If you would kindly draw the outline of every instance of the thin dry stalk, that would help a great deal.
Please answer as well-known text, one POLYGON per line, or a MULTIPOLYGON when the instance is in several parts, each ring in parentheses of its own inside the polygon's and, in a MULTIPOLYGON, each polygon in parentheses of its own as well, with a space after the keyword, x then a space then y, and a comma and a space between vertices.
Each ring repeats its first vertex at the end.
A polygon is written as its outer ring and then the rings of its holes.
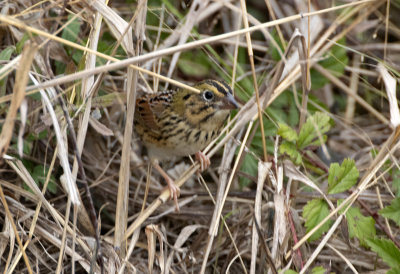
POLYGON ((13 217, 9 209, 8 204, 5 197, 2 187, 0 185, 0 198, 3 205, 8 219, 11 225, 14 232, 15 237, 22 253, 23 258, 28 271, 30 274, 33 273, 30 264, 29 260, 27 256, 23 245, 18 232, 15 224, 13 220, 13 217))
MULTIPOLYGON (((264 127, 262 111, 260 103, 260 97, 258 88, 256 72, 255 73, 254 57, 251 39, 250 34, 248 31, 245 35, 247 44, 249 60, 250 60, 251 69, 253 80, 253 84, 255 92, 258 114, 258 118, 260 122, 260 125, 262 137, 263 151, 264 161, 267 161, 267 154, 266 143, 264 127)), ((249 28, 249 24, 247 18, 247 12, 246 5, 244 0, 241 0, 242 15, 244 26, 245 28, 249 28)))
MULTIPOLYGON (((130 67, 129 66, 127 76, 128 76, 127 87, 127 109, 126 120, 123 143, 122 147, 121 164, 119 174, 118 195, 117 200, 116 217, 114 237, 114 246, 119 250, 121 258, 125 256, 125 245, 124 243, 127 224, 129 188, 130 166, 131 142, 131 138, 133 131, 133 122, 135 110, 138 71, 130 67)), ((137 18, 135 29, 135 33, 137 40, 135 48, 134 49, 132 44, 128 52, 133 52, 138 55, 142 50, 142 44, 145 36, 144 32, 146 21, 147 1, 145 0, 139 3, 141 7, 140 13, 137 18)))
MULTIPOLYGON (((57 264, 56 272, 57 274, 61 273, 61 271, 63 267, 63 263, 65 252, 66 243, 67 229, 68 228, 64 227, 63 230, 61 242, 60 252, 57 264)), ((68 198, 65 217, 64 223, 68 223, 70 215, 71 204, 71 200, 72 199, 68 198)), ((75 237, 75 235, 72 236, 75 237)))
MULTIPOLYGON (((181 28, 178 28, 174 31, 178 31, 179 37, 178 46, 184 44, 187 40, 189 38, 190 32, 193 28, 195 23, 196 23, 197 19, 204 9, 208 4, 209 0, 194 0, 191 4, 189 11, 186 16, 186 19, 184 23, 181 28)), ((177 51, 179 52, 174 53, 171 60, 169 69, 167 75, 168 78, 171 78, 179 58, 181 51, 177 51)), ((168 86, 168 82, 165 88, 166 90, 168 86)))
MULTIPOLYGON (((261 223, 261 218, 262 196, 263 186, 272 165, 271 163, 261 162, 261 160, 258 164, 258 174, 256 194, 254 206, 254 218, 257 223, 261 223)), ((255 222, 252 227, 252 239, 251 254, 251 258, 250 273, 252 274, 256 273, 258 246, 259 248, 259 236, 257 230, 255 222)), ((263 237, 260 241, 264 241, 263 237)))
POLYGON ((337 254, 338 254, 341 259, 346 262, 346 263, 353 272, 353 273, 358 274, 358 272, 353 265, 348 258, 338 250, 332 245, 328 243, 326 245, 330 248, 337 254))
MULTIPOLYGON (((305 37, 296 29, 293 36, 297 38, 298 42, 298 49, 300 65, 301 69, 302 81, 302 91, 303 89, 302 98, 302 103, 300 111, 299 128, 300 129, 306 121, 307 109, 308 98, 311 86, 310 73, 309 69, 310 63, 310 42, 306 45, 305 37)), ((310 40, 310 30, 308 33, 308 40, 310 40)))
POLYGON ((114 63, 108 65, 98 66, 97 68, 75 73, 70 75, 57 78, 58 79, 51 80, 39 85, 29 87, 25 90, 29 91, 41 89, 58 85, 88 77, 92 75, 109 71, 122 68, 129 66, 133 69, 170 83, 176 86, 198 92, 198 90, 182 83, 161 75, 134 65, 127 61, 133 59, 135 64, 147 59, 141 58, 129 58, 122 61, 102 53, 80 45, 54 35, 26 25, 15 19, 0 15, 0 21, 6 23, 35 34, 40 35, 52 40, 79 50, 90 53, 109 61, 113 61, 114 63))
MULTIPOLYGON (((33 191, 35 195, 42 203, 52 216, 57 225, 61 227, 67 227, 69 235, 73 235, 73 231, 68 224, 64 222, 64 218, 61 215, 50 203, 44 196, 33 179, 31 175, 21 161, 13 158, 8 157, 6 160, 7 164, 13 168, 18 175, 29 187, 33 191)), ((86 243, 84 243, 80 238, 76 238, 80 246, 87 254, 90 250, 86 243)))
MULTIPOLYGON (((76 139, 78 140, 76 144, 79 157, 81 158, 84 147, 90 117, 92 101, 92 97, 93 93, 89 93, 94 83, 94 77, 93 75, 86 78, 82 78, 82 82, 81 97, 85 99, 86 102, 85 107, 86 107, 84 113, 80 116, 76 139)), ((97 49, 99 39, 101 22, 102 22, 102 18, 100 14, 96 12, 95 16, 95 20, 93 29, 89 35, 88 39, 91 50, 96 51, 97 49)), ((86 208, 82 207, 79 210, 79 221, 86 229, 92 233, 92 235, 96 235, 96 231, 90 221, 90 218, 86 208)), ((83 56, 86 58, 85 63, 85 69, 93 69, 96 65, 96 55, 89 53, 84 52, 83 56)), ((75 157, 72 169, 72 176, 77 179, 78 171, 78 161, 75 157)), ((93 208, 91 211, 95 211, 93 208)))
MULTIPOLYGON (((303 268, 301 269, 300 274, 304 274, 308 269, 319 254, 325 245, 331 237, 343 219, 344 213, 340 215, 335 222, 331 227, 325 236, 307 261, 303 268)), ((347 208, 347 209, 350 208, 350 204, 347 208)))
MULTIPOLYGON (((352 66, 355 70, 351 72, 350 90, 352 94, 357 94, 359 79, 360 58, 359 56, 354 56, 352 66)), ((345 121, 350 124, 353 120, 355 112, 355 104, 356 102, 352 95, 347 98, 346 110, 345 115, 345 121)))
POLYGON ((379 120, 383 123, 389 126, 390 124, 389 120, 386 117, 376 110, 362 98, 358 94, 354 94, 354 93, 351 88, 351 87, 346 86, 343 82, 327 70, 318 64, 315 64, 313 67, 328 79, 335 85, 345 92, 351 97, 358 103, 367 110, 379 120))
MULTIPOLYGON (((64 174, 66 178, 64 187, 67 193, 71 196, 71 200, 73 204, 80 205, 80 201, 78 192, 76 184, 74 179, 73 179, 68 159, 67 147, 64 136, 65 136, 65 131, 62 132, 54 109, 52 104, 50 101, 48 94, 54 98, 56 93, 53 88, 49 88, 47 94, 44 90, 40 90, 41 97, 51 117, 55 134, 57 138, 57 147, 58 157, 60 161, 63 168, 64 174)), ((39 83, 30 73, 30 79, 35 83, 39 83)))
POLYGON ((24 48, 21 59, 20 59, 16 75, 17 80, 15 84, 12 95, 11 104, 2 128, 0 136, 0 157, 2 157, 7 151, 11 140, 18 109, 19 109, 25 97, 25 89, 27 85, 28 81, 28 73, 31 67, 32 62, 34 57, 37 50, 37 46, 32 44, 28 43, 24 48))
MULTIPOLYGON (((75 48, 95 54, 100 57, 115 62, 108 65, 99 66, 94 70, 78 72, 67 76, 59 77, 58 79, 50 80, 40 85, 28 87, 26 91, 36 90, 40 88, 45 88, 51 86, 58 85, 81 79, 90 75, 123 68, 129 65, 133 68, 148 75, 159 78, 164 81, 183 88, 190 89, 196 92, 197 90, 181 83, 160 75, 153 74, 152 72, 133 65, 133 64, 164 56, 180 51, 192 49, 207 44, 213 43, 232 37, 282 24, 301 19, 307 17, 327 13, 354 6, 359 6, 363 8, 363 4, 374 3, 377 0, 363 0, 330 8, 308 13, 295 15, 287 17, 274 21, 243 29, 220 35, 213 36, 208 38, 187 43, 181 46, 171 47, 167 49, 154 51, 150 53, 141 55, 136 57, 132 57, 121 61, 114 59, 107 55, 98 52, 94 52, 87 48, 71 42, 30 27, 17 21, 4 16, 0 16, 0 21, 18 27, 27 31, 42 35, 69 46, 75 48)), ((349 12, 350 16, 358 10, 349 12)), ((311 56, 313 53, 311 50, 311 56)))
MULTIPOLYGON (((252 102, 256 101, 254 100, 249 100, 246 106, 242 107, 238 114, 225 128, 220 134, 226 133, 226 129, 233 125, 232 129, 208 154, 209 157, 216 153, 217 150, 230 138, 245 124, 249 121, 257 117, 257 109, 252 102)), ((165 203, 169 196, 169 190, 166 190, 150 205, 148 207, 129 227, 124 237, 128 237, 163 203, 165 203)), ((289 85, 296 80, 299 74, 299 67, 296 67, 286 76, 276 88, 268 103, 269 104, 289 85)), ((184 184, 185 178, 189 178, 199 167, 197 163, 193 168, 189 170, 184 174, 174 183, 179 187, 184 184)), ((321 47, 322 43, 318 42, 311 51, 311 54, 316 54, 316 48, 321 47)), ((323 50, 327 50, 333 43, 329 41, 323 50)), ((212 142, 204 151, 206 153, 215 142, 212 142)), ((356 8, 355 11, 350 11, 345 15, 351 15, 358 10, 356 8)), ((264 106, 266 97, 263 93, 262 104, 264 106)), ((344 34, 339 34, 334 38, 338 39, 344 34)), ((311 14, 320 14, 320 12, 314 12, 311 14)), ((275 83, 279 77, 278 78, 275 74, 275 83)), ((344 30, 348 33, 349 28, 344 30)), ((319 41, 324 40, 323 36, 319 41)), ((333 28, 329 31, 334 32, 333 28)), ((363 16, 367 16, 364 13, 363 16)), ((235 32, 239 34, 239 31, 235 32)), ((318 54, 322 54, 320 51, 318 54)), ((253 28, 252 26, 249 30, 253 28)), ((324 42, 326 42, 325 38, 324 42)))
MULTIPOLYGON (((245 148, 245 144, 247 139, 248 138, 252 128, 253 122, 250 122, 244 136, 243 142, 239 150, 238 155, 235 162, 230 176, 227 184, 222 198, 220 204, 218 208, 216 208, 216 214, 213 215, 216 216, 220 216, 221 219, 223 217, 222 214, 223 207, 226 201, 227 196, 230 188, 239 163, 240 158, 245 148)), ((215 222, 211 224, 214 226, 210 226, 209 230, 209 234, 210 236, 208 240, 206 249, 204 253, 203 261, 202 266, 200 273, 205 273, 206 268, 209 254, 210 254, 214 237, 217 234, 218 222, 215 222)), ((245 273, 247 273, 247 269, 243 266, 245 273)), ((240 256, 240 254, 236 255, 240 256)))
MULTIPOLYGON (((314 12, 310 1, 294 1, 295 5, 269 0, 265 3, 274 21, 261 23, 245 10, 256 5, 237 1, 195 1, 201 8, 165 5, 144 7, 146 0, 129 7, 122 3, 84 2, 85 8, 71 1, 63 8, 63 1, 39 2, 32 0, 20 0, 7 6, 1 5, 0 24, 6 23, 4 41, 21 41, 27 34, 41 46, 34 58, 36 72, 29 72, 33 83, 25 94, 28 116, 24 117, 24 108, 15 117, 16 125, 27 122, 25 127, 12 131, 12 141, 1 172, 0 185, 6 196, 9 211, 19 231, 13 229, 4 206, 0 208, 4 222, 0 244, 0 254, 7 272, 17 272, 27 268, 21 259, 26 254, 32 267, 34 261, 39 269, 101 272, 95 258, 96 249, 94 240, 81 234, 90 234, 91 223, 78 228, 77 206, 70 219, 70 190, 63 185, 65 194, 54 193, 54 182, 65 181, 59 175, 75 160, 69 145, 72 140, 55 99, 68 97, 65 109, 72 117, 74 127, 78 132, 78 153, 83 155, 81 168, 88 174, 87 179, 100 210, 103 258, 105 272, 206 272, 210 269, 231 273, 271 269, 272 273, 288 268, 311 272, 310 265, 329 265, 332 270, 379 271, 385 267, 380 259, 373 263, 362 260, 377 255, 361 247, 351 253, 348 249, 347 236, 335 232, 345 213, 355 202, 375 220, 377 230, 399 246, 394 236, 397 232, 389 220, 377 216, 376 212, 390 202, 396 194, 393 171, 399 167, 397 160, 400 135, 396 93, 396 81, 392 74, 397 76, 397 47, 391 41, 400 36, 393 14, 397 14, 399 8, 382 0, 359 1, 333 8, 322 1, 314 3, 320 10, 314 12), (209 156, 215 155, 213 163, 218 162, 220 149, 225 149, 218 173, 215 165, 201 181, 209 196, 199 186, 187 184, 182 190, 181 211, 178 215, 169 203, 169 190, 160 193, 161 184, 148 175, 149 186, 144 194, 145 171, 143 152, 136 139, 126 134, 133 98, 121 95, 127 89, 134 89, 135 77, 139 75, 137 89, 154 92, 160 90, 160 81, 187 88, 180 80, 175 83, 163 75, 174 72, 174 79, 194 82, 203 77, 187 74, 177 57, 188 49, 212 59, 209 71, 216 71, 229 82, 229 72, 233 66, 231 85, 243 89, 234 93, 246 102, 219 137, 203 151, 209 156), (248 172, 248 163, 237 156, 239 143, 241 154, 260 162, 259 155, 265 155, 265 138, 254 124, 267 117, 272 119, 264 124, 271 126, 281 119, 276 115, 276 105, 262 111, 291 86, 296 99, 297 79, 308 85, 310 66, 325 73, 315 64, 336 53, 332 46, 345 36, 352 41, 342 48, 353 61, 345 69, 342 77, 323 74, 329 83, 323 89, 312 91, 319 98, 310 100, 308 105, 326 113, 335 121, 326 146, 336 162, 336 155, 354 158, 358 169, 365 174, 355 192, 325 195, 327 178, 307 166, 297 167, 283 162, 288 183, 282 183, 282 170, 280 161, 286 157, 278 153, 279 141, 276 137, 274 164, 269 178, 272 185, 254 184, 239 187, 243 177, 257 183, 255 170, 248 172), (304 244, 309 234, 298 241, 305 233, 304 220, 298 214, 311 197, 325 200, 336 222, 321 242, 304 244), (308 48, 304 46, 305 39, 296 34, 303 55, 280 53, 282 62, 274 64, 278 38, 270 36, 268 27, 276 27, 283 47, 297 26, 308 38, 308 48), (329 112, 319 104, 324 96, 336 95, 339 90, 344 92, 349 105, 362 104, 362 117, 356 108, 350 124, 346 124, 343 113, 328 103, 329 112), (133 30, 146 14, 151 25, 146 26, 145 54, 135 56, 136 41, 133 30), (78 40, 63 39, 72 23, 80 24, 78 40), (30 166, 43 168, 46 178, 38 182, 30 166), (23 146, 33 145, 22 161, 8 156, 21 153, 23 146), (366 45, 358 33, 374 35, 374 45, 366 45), (391 91, 387 96, 378 89, 380 78, 391 91), (379 72, 367 70, 382 59, 386 60, 386 68, 379 64, 379 72), (47 130, 48 138, 28 139, 43 130, 47 130), (249 63, 241 65, 242 51, 246 46, 249 63), (380 159, 375 161, 369 152, 380 147, 380 159), (59 61, 70 66, 64 72, 54 65, 59 61), (252 85, 259 89, 259 96, 249 97, 252 85), (335 203, 338 198, 346 200, 340 212, 335 203), (15 242, 17 231, 24 245, 21 250, 15 242), (357 90, 360 100, 354 99, 347 92, 357 90), (255 76, 268 79, 256 87, 255 76), (44 94, 41 102, 34 98, 38 90, 44 94), (115 224, 115 212, 126 219, 115 224), (387 98, 390 104, 391 120, 387 116, 387 98), (216 186, 207 179, 222 183, 215 194, 216 186), (99 46, 95 46, 100 34, 105 35, 99 46), (274 66, 272 79, 265 71, 274 66), (117 197, 118 187, 125 190, 124 195, 117 197), (94 60, 102 62, 107 64, 96 67, 94 60), (232 166, 240 172, 231 176, 232 166), (222 25, 223 35, 209 36, 220 31, 222 25), (114 253, 114 246, 120 247, 120 254, 114 253), (79 62, 75 53, 85 55, 79 62), (382 96, 380 104, 374 100, 377 96, 382 96), (241 134, 250 130, 244 141, 241 134), (382 168, 383 163, 389 160, 391 164, 382 168), (122 56, 128 56, 127 60, 116 60, 122 56), (297 253, 287 252, 294 246, 297 253), (146 227, 148 238, 142 231, 146 227), (391 127, 396 131, 390 136, 391 127), (43 91, 40 86, 50 87, 43 91), (62 95, 55 92, 62 89, 62 95)), ((5 88, 0 85, 3 123, 13 99, 12 89, 16 78, 14 69, 22 57, 16 49, 7 60, 0 60, 0 83, 6 82, 5 88)), ((312 147, 302 156, 321 170, 328 171, 329 165, 312 147)), ((180 187, 198 170, 199 164, 195 163, 175 181, 180 187)), ((305 99, 302 108, 297 100, 295 104, 301 112, 300 127, 307 116, 305 99)), ((77 165, 75 161, 72 174, 66 178, 76 178, 77 165)))

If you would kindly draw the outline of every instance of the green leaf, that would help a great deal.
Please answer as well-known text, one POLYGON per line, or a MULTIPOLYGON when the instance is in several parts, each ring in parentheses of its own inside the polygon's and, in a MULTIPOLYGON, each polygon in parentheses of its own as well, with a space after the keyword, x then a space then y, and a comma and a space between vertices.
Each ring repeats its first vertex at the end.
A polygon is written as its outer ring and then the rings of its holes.
POLYGON ((400 225, 400 198, 396 198, 394 199, 393 199, 390 205, 380 210, 379 212, 383 217, 388 218, 394 221, 399 225, 400 225))
POLYGON ((302 149, 310 145, 321 145, 318 136, 323 135, 331 128, 329 123, 330 119, 328 115, 324 113, 320 112, 315 112, 312 116, 308 117, 306 123, 302 127, 300 131, 297 143, 297 148, 302 149))
POLYGON ((326 273, 326 269, 325 269, 321 266, 316 266, 318 267, 314 267, 311 272, 313 274, 322 274, 326 273))
POLYGON ((284 123, 278 123, 278 129, 277 134, 281 136, 284 139, 291 142, 293 141, 297 141, 298 137, 297 132, 293 129, 284 123))
MULTIPOLYGON (((0 53, 0 60, 5 61, 9 61, 11 57, 12 53, 17 49, 13 46, 9 46, 2 51, 0 53)), ((6 91, 6 85, 8 77, 9 76, 5 76, 4 78, 0 80, 0 97, 5 95, 6 91)), ((0 69, 4 66, 0 65, 0 69)), ((1 74, 0 76, 1 78, 1 74)))
MULTIPOLYGON (((256 158, 251 155, 247 153, 244 160, 240 170, 244 173, 249 175, 252 176, 257 177, 258 167, 258 163, 256 158)), ((239 181, 241 187, 248 186, 251 181, 249 178, 242 176, 241 175, 239 181)))
MULTIPOLYGON (((343 76, 345 67, 348 63, 348 59, 346 49, 345 47, 346 43, 345 38, 338 40, 337 44, 329 51, 325 59, 319 63, 321 66, 328 70, 337 77, 343 76)), ((319 89, 330 81, 317 71, 312 68, 311 73, 312 86, 311 88, 312 90, 319 89)))
MULTIPOLYGON (((320 199, 313 199, 306 204, 303 209, 303 217, 305 220, 305 225, 307 233, 313 229, 317 225, 327 216, 329 215, 329 209, 328 205, 324 200, 320 199)), ((330 225, 331 227, 332 220, 328 220, 325 224, 318 229, 309 239, 309 241, 313 241, 319 239, 322 235, 324 233, 329 230, 330 225)))
MULTIPOLYGON (((73 21, 68 24, 66 28, 62 31, 62 35, 61 36, 62 38, 67 40, 73 42, 77 41, 78 38, 80 33, 81 22, 80 22, 79 18, 75 18, 73 21)), ((68 20, 70 20, 74 17, 73 16, 72 14, 68 16, 68 20)))
POLYGON ((204 77, 208 75, 210 70, 209 66, 205 66, 202 64, 195 61, 197 60, 190 60, 180 59, 178 62, 178 66, 179 68, 185 75, 194 77, 204 77))
POLYGON ((372 250, 377 253, 380 258, 387 264, 391 267, 394 268, 399 268, 400 266, 400 251, 391 240, 383 239, 373 238, 375 239, 366 239, 366 242, 371 249, 372 250))
POLYGON ((284 274, 297 274, 299 273, 293 270, 289 269, 285 271, 284 274))
POLYGON ((30 35, 28 33, 24 33, 23 37, 17 42, 16 47, 16 53, 18 54, 22 53, 23 48, 26 41, 29 39, 30 35))
MULTIPOLYGON (((38 186, 39 185, 44 185, 44 183, 45 183, 48 171, 49 171, 47 167, 45 167, 42 165, 36 165, 33 170, 32 177, 38 186)), ((57 185, 55 181, 55 179, 53 175, 51 175, 50 178, 49 182, 47 186, 48 191, 54 194, 55 193, 57 192, 57 185)))
MULTIPOLYGON (((8 46, 8 47, 1 51, 0 54, 0 60, 5 61, 6 61, 10 60, 10 58, 12 54, 16 49, 14 46, 8 46)), ((0 68, 2 67, 4 66, 0 66, 0 68)))
POLYGON ((79 64, 81 64, 85 62, 85 59, 81 57, 83 57, 83 52, 81 51, 75 51, 74 49, 72 56, 73 61, 79 66, 79 64))
POLYGON ((46 129, 45 129, 37 133, 33 131, 28 134, 25 138, 26 141, 32 143, 33 143, 33 141, 41 140, 46 139, 48 134, 48 130, 46 129))
MULTIPOLYGON (((367 246, 366 239, 370 238, 374 238, 376 236, 375 223, 374 219, 371 217, 366 217, 361 213, 359 208, 355 207, 351 207, 346 213, 346 217, 348 225, 348 229, 350 238, 354 238, 355 237, 359 240, 361 245, 367 246)), ((342 200, 338 200, 338 206, 344 201, 342 200)))
MULTIPOLYGON (((263 137, 261 133, 261 127, 258 127, 258 128, 255 134, 250 147, 251 150, 259 155, 262 155, 263 151, 263 137)), ((276 126, 271 120, 267 119, 263 119, 264 127, 264 137, 274 136, 275 138, 277 130, 276 126)), ((271 154, 275 153, 274 152, 274 142, 269 138, 266 139, 267 147, 267 152, 271 154)), ((255 176, 257 176, 257 173, 255 173, 255 176)))
POLYGON ((343 192, 349 189, 356 183, 359 176, 359 173, 355 165, 354 160, 350 159, 345 159, 340 167, 338 163, 332 163, 329 169, 328 184, 329 185, 328 190, 328 194, 334 194, 338 193, 343 192))
POLYGON ((173 1, 162 0, 162 1, 165 5, 169 12, 180 19, 184 18, 183 17, 183 16, 179 10, 177 9, 176 8, 174 4, 173 3, 172 5, 173 1))
MULTIPOLYGON (((26 141, 24 141, 23 144, 23 155, 30 155, 33 146, 32 142, 26 141)), ((11 144, 11 148, 15 151, 18 151, 18 148, 16 138, 13 137, 12 140, 11 144)), ((12 155, 15 157, 19 158, 19 155, 12 155)), ((1 133, 1 129, 0 131, 1 133)))
POLYGON ((292 160, 296 165, 298 165, 302 163, 302 159, 301 155, 297 149, 296 145, 293 143, 287 141, 283 141, 279 147, 279 150, 280 154, 287 154, 292 160))
POLYGON ((184 54, 183 54, 179 60, 178 61, 178 66, 181 71, 186 75, 192 77, 196 77, 203 78, 207 76, 210 72, 211 67, 209 64, 208 58, 204 53, 200 52, 198 53, 188 52, 184 54))
POLYGON ((277 31, 274 29, 271 33, 272 36, 276 44, 271 42, 271 41, 269 42, 270 54, 271 58, 275 61, 277 61, 281 60, 281 53, 284 53, 285 51, 284 46, 283 48, 282 42, 278 35, 277 31), (280 53, 276 47, 276 45, 278 45, 280 49, 280 53))
POLYGON ((395 267, 397 268, 393 268, 389 270, 386 274, 399 274, 400 272, 400 267, 395 267))
MULTIPOLYGON (((112 55, 114 50, 115 44, 115 39, 109 32, 105 32, 102 36, 102 38, 98 43, 97 51, 98 51, 107 55, 112 55)), ((126 55, 124 50, 122 46, 118 46, 118 47, 115 53, 114 52, 114 57, 121 60, 122 58, 123 60, 126 55)), ((104 65, 108 61, 102 58, 97 58, 96 61, 96 66, 104 65)))
POLYGON ((266 110, 267 114, 275 121, 287 124, 292 127, 298 126, 299 116, 299 112, 297 108, 293 93, 288 90, 286 90, 277 97, 274 101, 266 110))

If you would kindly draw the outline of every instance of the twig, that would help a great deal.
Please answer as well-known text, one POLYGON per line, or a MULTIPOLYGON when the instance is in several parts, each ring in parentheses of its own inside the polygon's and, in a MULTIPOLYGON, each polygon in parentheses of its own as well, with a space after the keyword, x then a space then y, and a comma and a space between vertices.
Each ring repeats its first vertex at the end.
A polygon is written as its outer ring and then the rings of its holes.
POLYGON ((102 258, 102 254, 100 242, 100 232, 99 230, 97 216, 93 201, 87 180, 86 174, 84 169, 82 160, 79 153, 77 145, 77 141, 75 131, 66 106, 62 99, 62 95, 61 95, 56 88, 56 92, 58 93, 58 101, 60 105, 64 115, 72 140, 72 145, 78 166, 79 170, 79 173, 81 177, 81 182, 84 186, 86 197, 89 203, 89 213, 94 231, 95 231, 96 245, 97 253, 94 254, 95 258, 100 258, 99 263, 102 274, 104 269, 102 258))

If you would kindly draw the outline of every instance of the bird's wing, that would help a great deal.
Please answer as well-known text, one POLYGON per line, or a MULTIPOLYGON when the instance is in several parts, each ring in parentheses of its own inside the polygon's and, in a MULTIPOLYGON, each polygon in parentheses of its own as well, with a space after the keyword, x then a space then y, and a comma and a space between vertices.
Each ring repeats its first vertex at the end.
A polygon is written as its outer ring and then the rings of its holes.
POLYGON ((159 130, 160 126, 158 120, 162 114, 171 103, 171 97, 170 93, 163 92, 159 93, 150 95, 137 99, 136 104, 136 110, 138 115, 135 115, 137 119, 141 120, 140 122, 147 127, 153 130, 159 130))

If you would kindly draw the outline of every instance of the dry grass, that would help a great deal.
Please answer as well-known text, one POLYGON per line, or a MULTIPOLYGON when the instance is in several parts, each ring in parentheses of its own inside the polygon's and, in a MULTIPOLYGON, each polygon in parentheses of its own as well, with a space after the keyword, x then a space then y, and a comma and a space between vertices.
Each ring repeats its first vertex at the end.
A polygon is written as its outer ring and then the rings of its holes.
POLYGON ((392 169, 398 167, 396 156, 400 134, 394 75, 400 70, 398 4, 389 5, 383 0, 363 0, 331 6, 323 1, 242 1, 218 1, 194 0, 187 8, 172 2, 139 0, 132 3, 116 1, 106 4, 101 1, 61 1, 8 0, 0 2, 0 52, 13 51, 7 60, 0 60, 0 229, 0 272, 26 272, 165 273, 264 273, 292 269, 304 274, 317 265, 338 273, 385 271, 389 267, 370 250, 348 235, 344 216, 352 204, 360 207, 363 214, 374 218, 378 234, 398 244, 397 227, 376 213, 394 198, 392 169), (200 177, 195 176, 199 166, 186 158, 171 164, 176 175, 176 184, 181 187, 180 212, 175 212, 164 182, 155 174, 148 174, 146 155, 134 133, 133 123, 136 94, 161 90, 166 86, 184 87, 203 78, 222 78, 231 80, 243 100, 243 106, 227 125, 221 137, 203 151, 212 158, 212 167, 200 177), (269 108, 286 89, 294 93, 301 127, 310 113, 306 105, 325 112, 336 122, 320 155, 313 152, 309 160, 322 170, 329 170, 321 159, 323 154, 354 158, 361 177, 351 191, 326 196, 327 176, 315 173, 309 165, 296 166, 278 151, 279 139, 266 136, 265 120, 272 119, 275 124, 280 120, 267 114, 269 108), (306 203, 317 196, 330 204, 330 214, 306 234, 302 212, 306 203), (348 39, 345 48, 349 61, 343 75, 338 76, 317 63, 326 58, 333 46, 344 37, 348 39), (206 75, 190 75, 180 67, 185 52, 204 52, 208 61, 206 75), (330 81, 322 88, 310 91, 310 69, 317 71, 330 81), (257 160, 257 174, 243 174, 241 170, 246 153, 257 160), (271 60, 272 37, 284 45, 279 63, 271 60), (319 241, 307 241, 313 232, 329 220, 334 221, 319 241), (308 98, 310 93, 329 108, 324 109, 308 98), (257 149, 251 145, 257 132, 262 136, 257 149), (243 78, 252 83, 252 93, 246 93, 243 78), (251 178, 251 183, 243 187, 238 184, 242 177, 251 178), (148 16, 158 19, 156 25, 149 23, 148 16), (41 175, 40 184, 37 179, 45 167, 48 172, 41 175), (297 96, 298 90, 304 90, 302 98, 297 96), (246 60, 243 64, 243 52, 245 48, 246 60), (378 154, 371 158, 373 148, 378 154), (345 201, 337 206, 338 198, 345 201))

